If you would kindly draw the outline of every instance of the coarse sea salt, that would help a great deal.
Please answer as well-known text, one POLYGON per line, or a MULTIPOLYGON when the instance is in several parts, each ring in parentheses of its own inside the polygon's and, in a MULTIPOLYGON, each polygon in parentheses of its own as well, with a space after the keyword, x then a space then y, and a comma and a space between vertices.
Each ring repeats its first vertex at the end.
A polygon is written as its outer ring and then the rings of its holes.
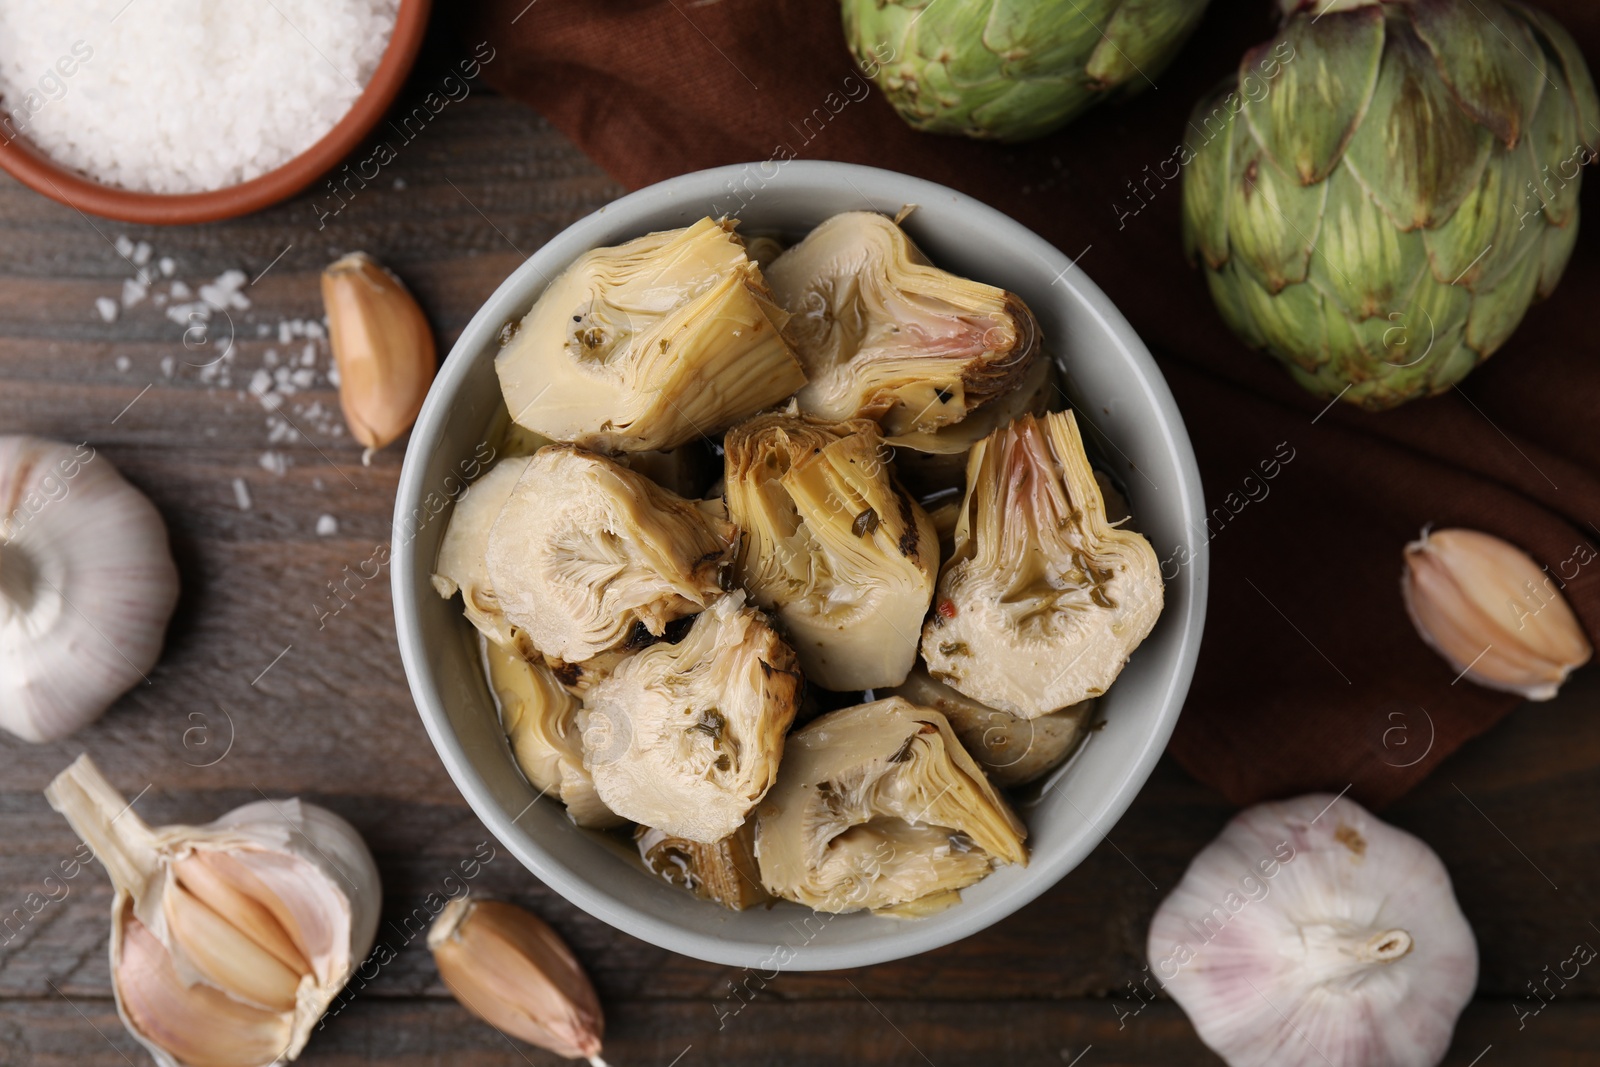
MULTIPOLYGON (((289 161, 325 135, 348 111, 378 65, 394 27, 398 0, 278 0, 265 4, 199 0, 0 0, 0 135, 24 137, 60 163, 109 184, 140 191, 183 193, 223 188, 255 178, 289 161)), ((141 267, 149 262, 150 249, 119 245, 118 251, 141 267)))

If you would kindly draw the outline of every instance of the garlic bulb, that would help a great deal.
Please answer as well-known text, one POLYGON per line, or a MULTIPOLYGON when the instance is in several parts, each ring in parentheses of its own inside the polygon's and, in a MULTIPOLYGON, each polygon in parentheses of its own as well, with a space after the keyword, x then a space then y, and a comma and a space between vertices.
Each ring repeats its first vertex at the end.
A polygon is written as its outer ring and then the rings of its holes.
POLYGON ((328 320, 330 347, 340 374, 339 393, 344 416, 354 438, 366 448, 369 455, 407 432, 419 413, 438 364, 431 328, 415 299, 396 276, 364 252, 354 252, 336 261, 322 272, 321 289, 328 320))
POLYGON ((1382 822, 1349 799, 1310 795, 1243 810, 1197 858, 1153 918, 1148 944, 1151 971, 1192 1020, 1201 1038, 1233 1067, 1430 1067, 1443 1059, 1455 1022, 1476 985, 1477 949, 1442 862, 1421 840, 1382 822))
POLYGON ((251 802, 206 825, 151 828, 143 822, 87 756, 81 756, 52 782, 44 794, 106 867, 114 886, 110 954, 114 994, 123 1023, 162 1067, 259 1067, 297 1058, 324 1011, 373 944, 381 902, 378 874, 370 854, 354 828, 333 813, 297 800, 251 802))
POLYGON ((593 1067, 606 1067, 600 1056, 604 1022, 598 998, 588 978, 569 949, 552 928, 531 913, 508 903, 475 900, 465 895, 448 903, 430 928, 427 942, 444 983, 467 1009, 501 1031, 569 1058, 586 1058, 593 1067))
POLYGON ((59 740, 95 719, 155 666, 179 591, 178 573, 170 552, 165 524, 152 504, 89 445, 71 446, 27 436, 0 436, 0 726, 29 741, 59 740))
MULTIPOLYGON (((1552 699, 1570 672, 1590 660, 1592 647, 1560 590, 1563 584, 1516 547, 1482 532, 1464 529, 1428 531, 1406 547, 1402 590, 1407 609, 1419 635, 1462 676, 1480 685, 1539 701, 1552 699)), ((1584 548, 1585 558, 1574 557, 1579 567, 1593 559, 1594 551, 1584 548)))

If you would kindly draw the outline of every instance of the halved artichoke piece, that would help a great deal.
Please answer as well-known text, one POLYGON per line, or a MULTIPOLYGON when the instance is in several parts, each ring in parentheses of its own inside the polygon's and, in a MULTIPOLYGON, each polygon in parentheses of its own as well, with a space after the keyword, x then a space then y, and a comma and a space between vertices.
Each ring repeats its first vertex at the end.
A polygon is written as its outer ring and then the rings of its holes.
POLYGON ((1072 412, 1037 417, 1027 415, 976 445, 969 458, 967 490, 955 537, 955 551, 942 570, 933 612, 923 630, 922 653, 931 675, 984 705, 1033 719, 1105 692, 1155 623, 1164 602, 1157 555, 1142 535, 1108 525, 1101 491, 1092 471, 1072 412))
POLYGON ((529 463, 526 457, 513 457, 499 462, 463 492, 456 504, 441 542, 431 582, 440 596, 448 599, 461 592, 466 618, 490 641, 527 659, 537 654, 530 639, 506 618, 490 580, 487 553, 491 529, 529 463))
POLYGON ((798 393, 801 410, 833 420, 863 417, 878 419, 887 435, 930 432, 959 421, 1014 386, 1040 354, 1040 330, 1032 313, 1015 294, 943 271, 931 265, 894 221, 873 212, 848 212, 828 219, 771 264, 766 277, 780 304, 792 315, 784 332, 803 362, 809 381, 798 393))
POLYGON ((600 799, 590 775, 583 765, 583 754, 577 720, 580 702, 566 691, 543 662, 529 662, 484 638, 482 648, 491 687, 516 762, 530 782, 542 791, 560 798, 577 826, 606 829, 626 822, 607 808, 600 799))
POLYGON ((547 287, 495 361, 508 409, 516 423, 555 439, 607 451, 645 451, 671 448, 698 437, 718 434, 740 419, 782 400, 804 384, 805 373, 779 332, 788 317, 774 304, 759 271, 730 224, 705 218, 687 228, 653 233, 621 245, 587 252, 547 287))
POLYGON ((856 690, 897 684, 905 678, 916 658, 918 635, 932 595, 938 561, 936 533, 925 512, 890 477, 888 457, 875 424, 866 419, 838 423, 791 413, 761 415, 735 428, 725 437, 728 516, 743 534, 734 562, 734 575, 756 603, 775 613, 792 641, 807 679, 832 690, 856 690))
POLYGON ((554 445, 531 457, 494 522, 487 544, 488 577, 506 620, 525 631, 534 645, 548 657, 576 665, 627 643, 639 626, 650 635, 661 636, 670 622, 702 610, 721 593, 721 569, 737 538, 734 528, 613 461, 569 445, 554 445))
POLYGON ((794 719, 801 681, 793 653, 738 590, 701 612, 680 643, 657 643, 634 654, 592 688, 580 713, 585 761, 604 803, 633 821, 703 844, 712 844, 734 833, 775 781, 785 733, 794 719))
POLYGON ((920 665, 902 684, 889 692, 919 706, 932 708, 943 713, 963 745, 995 785, 1006 787, 1021 785, 1038 778, 1062 763, 1085 737, 1096 702, 1094 698, 1031 720, 983 705, 931 677, 920 665))
POLYGON ((754 855, 754 821, 749 819, 736 833, 710 845, 671 835, 661 830, 643 826, 637 828, 635 839, 641 857, 649 869, 672 884, 688 890, 698 896, 737 911, 772 899, 761 883, 754 855))
POLYGON ((828 913, 891 908, 969 886, 987 875, 996 863, 1026 864, 1025 827, 962 746, 943 714, 894 697, 830 712, 789 736, 778 784, 757 811, 756 853, 764 886, 775 895, 828 913))

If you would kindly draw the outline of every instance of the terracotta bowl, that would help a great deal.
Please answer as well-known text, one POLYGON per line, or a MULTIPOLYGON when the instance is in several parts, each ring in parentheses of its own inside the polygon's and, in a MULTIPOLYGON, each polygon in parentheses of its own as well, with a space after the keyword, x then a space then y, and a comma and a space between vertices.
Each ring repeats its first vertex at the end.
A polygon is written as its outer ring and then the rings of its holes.
POLYGON ((393 102, 415 62, 427 25, 432 0, 400 0, 393 35, 370 81, 341 120, 308 149, 277 168, 247 182, 211 191, 183 194, 163 194, 134 191, 103 184, 58 163, 21 137, 0 142, 0 167, 29 188, 85 213, 132 223, 171 225, 199 223, 235 217, 257 211, 295 195, 330 170, 369 134, 393 102))

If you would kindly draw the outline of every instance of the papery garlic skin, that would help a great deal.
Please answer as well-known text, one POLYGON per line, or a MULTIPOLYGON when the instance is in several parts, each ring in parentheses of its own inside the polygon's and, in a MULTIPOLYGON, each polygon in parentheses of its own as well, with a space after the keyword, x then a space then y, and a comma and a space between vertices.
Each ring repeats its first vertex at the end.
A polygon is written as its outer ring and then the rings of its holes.
POLYGON ((62 739, 100 716, 117 698, 147 677, 160 656, 166 628, 178 599, 179 581, 162 518, 150 501, 89 445, 71 446, 29 436, 0 436, 0 727, 32 742, 62 739))
POLYGON ((114 886, 110 954, 114 993, 123 1023, 162 1067, 261 1067, 297 1058, 322 1014, 373 945, 382 901, 377 868, 356 830, 335 814, 297 799, 253 802, 203 826, 148 827, 84 755, 52 781, 45 794, 106 867, 114 886))
POLYGON ((470 1012, 503 1032, 569 1058, 586 1058, 593 1067, 606 1067, 600 1055, 604 1025, 602 1010, 592 985, 571 951, 551 927, 536 916, 516 906, 498 901, 478 901, 465 896, 449 901, 430 929, 426 940, 445 985, 470 1012))
POLYGON ((1477 984, 1477 948, 1443 865, 1426 843, 1379 820, 1350 799, 1315 794, 1243 810, 1192 862, 1180 883, 1155 912, 1147 944, 1151 971, 1188 1015, 1202 1039, 1232 1067, 1430 1067, 1440 1061, 1449 1047, 1453 1026, 1477 984))
POLYGON ((1469 529, 1425 530, 1419 540, 1406 545, 1402 590, 1407 610, 1419 636, 1459 674, 1480 685, 1539 701, 1552 699, 1570 672, 1590 660, 1593 648, 1554 579, 1523 551, 1500 539, 1469 529))

